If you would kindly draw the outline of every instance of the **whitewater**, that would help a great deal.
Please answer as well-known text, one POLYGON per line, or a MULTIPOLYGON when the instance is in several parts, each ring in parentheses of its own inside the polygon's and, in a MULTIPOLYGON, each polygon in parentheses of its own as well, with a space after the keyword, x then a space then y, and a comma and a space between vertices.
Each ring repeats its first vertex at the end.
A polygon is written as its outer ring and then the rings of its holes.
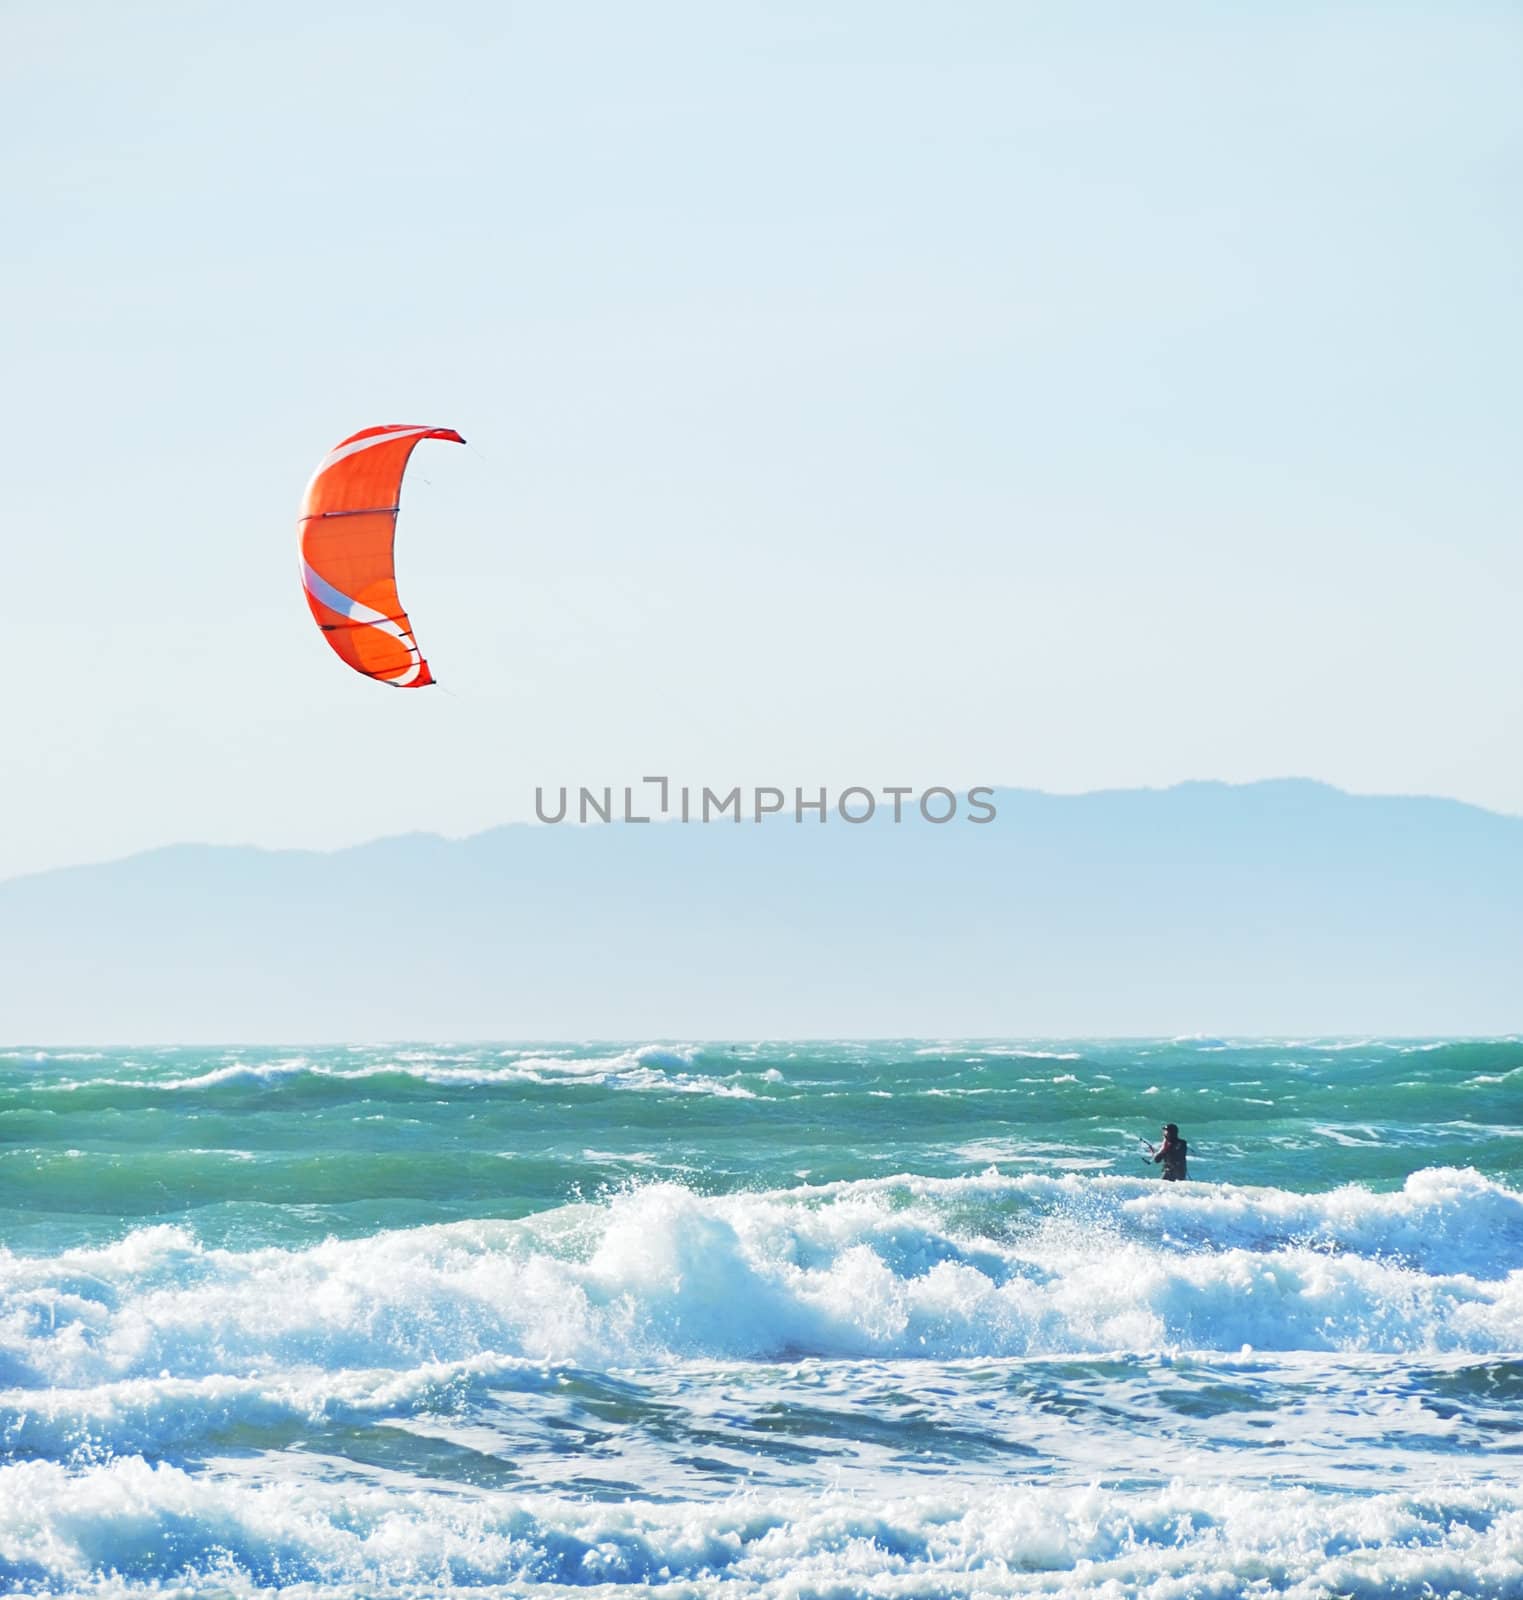
POLYGON ((1523 1040, 1192 1040, 881 1041, 0 1050, 0 1591, 44 1595, 613 1595, 635 1585, 670 1597, 1213 1596, 1523 1596, 1523 1040), (1162 1184, 1143 1147, 1170 1120, 1190 1140, 1190 1182, 1162 1184))

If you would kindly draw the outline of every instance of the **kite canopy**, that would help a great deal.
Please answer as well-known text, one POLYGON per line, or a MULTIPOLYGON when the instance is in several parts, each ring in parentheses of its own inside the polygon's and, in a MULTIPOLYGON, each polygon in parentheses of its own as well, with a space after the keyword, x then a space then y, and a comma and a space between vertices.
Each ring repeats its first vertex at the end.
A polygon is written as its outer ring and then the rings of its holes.
POLYGON ((396 687, 423 687, 435 682, 417 645, 396 589, 393 547, 402 478, 414 446, 423 438, 465 443, 456 431, 422 426, 390 425, 364 429, 343 440, 321 461, 308 486, 299 523, 303 586, 312 613, 332 649, 357 672, 396 687))

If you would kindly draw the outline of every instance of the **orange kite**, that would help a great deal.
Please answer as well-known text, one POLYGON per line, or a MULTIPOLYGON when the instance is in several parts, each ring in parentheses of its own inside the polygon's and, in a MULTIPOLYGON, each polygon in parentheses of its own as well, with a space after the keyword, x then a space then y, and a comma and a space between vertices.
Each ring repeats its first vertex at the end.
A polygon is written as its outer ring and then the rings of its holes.
POLYGON ((435 681, 419 650, 395 585, 393 547, 402 478, 414 446, 423 438, 465 443, 457 431, 423 426, 393 425, 363 429, 341 442, 321 461, 308 486, 298 526, 303 584, 310 609, 331 648, 359 673, 398 688, 427 686, 435 681))

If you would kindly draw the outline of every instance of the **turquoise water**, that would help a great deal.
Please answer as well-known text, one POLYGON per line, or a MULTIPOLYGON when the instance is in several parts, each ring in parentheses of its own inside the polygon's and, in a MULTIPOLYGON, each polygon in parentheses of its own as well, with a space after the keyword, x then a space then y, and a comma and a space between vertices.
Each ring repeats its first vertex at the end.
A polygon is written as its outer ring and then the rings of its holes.
POLYGON ((0 1578, 35 1592, 563 1593, 643 1584, 671 1595, 1523 1594, 1523 1041, 1190 1041, 351 1047, 0 1053, 0 1578), (1190 1139, 1191 1183, 1162 1185, 1141 1150, 1169 1119, 1190 1139))

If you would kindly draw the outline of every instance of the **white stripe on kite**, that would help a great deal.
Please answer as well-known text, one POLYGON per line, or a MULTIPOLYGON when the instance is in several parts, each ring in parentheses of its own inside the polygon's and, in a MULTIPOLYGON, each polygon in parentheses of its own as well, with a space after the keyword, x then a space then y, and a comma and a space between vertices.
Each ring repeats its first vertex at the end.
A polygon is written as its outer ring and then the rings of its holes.
POLYGON ((411 635, 390 618, 342 593, 326 581, 303 558, 302 565, 303 584, 309 594, 329 610, 375 629, 399 641, 409 653, 410 663, 399 676, 378 679, 399 687, 409 684, 421 671, 422 657, 411 635))
POLYGON ((336 463, 353 455, 375 446, 410 438, 418 438, 437 429, 427 426, 404 426, 350 441, 335 448, 321 461, 308 485, 308 492, 322 474, 336 463))

